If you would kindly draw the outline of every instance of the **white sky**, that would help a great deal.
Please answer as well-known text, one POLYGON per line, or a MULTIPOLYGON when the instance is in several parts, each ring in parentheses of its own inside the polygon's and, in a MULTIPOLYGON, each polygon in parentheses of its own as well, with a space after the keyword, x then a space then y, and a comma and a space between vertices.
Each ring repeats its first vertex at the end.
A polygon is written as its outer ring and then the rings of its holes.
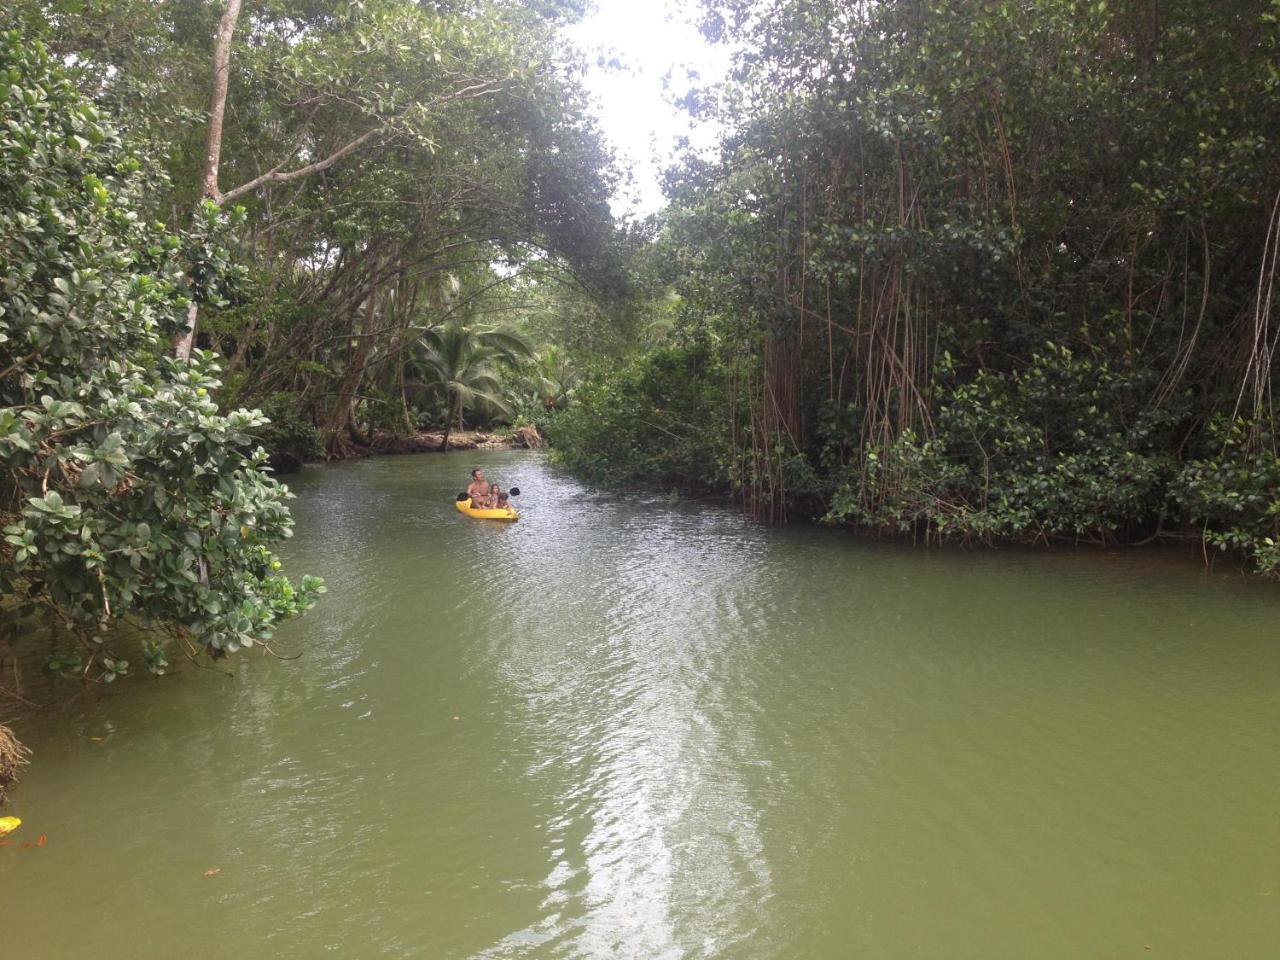
POLYGON ((596 102, 601 128, 615 150, 622 167, 630 170, 635 181, 613 200, 615 214, 644 216, 664 206, 659 176, 671 157, 678 137, 687 135, 696 148, 709 148, 717 141, 717 132, 710 123, 691 127, 690 117, 672 103, 694 86, 723 79, 728 67, 729 51, 706 42, 694 26, 699 5, 693 0, 596 0, 593 11, 581 22, 566 29, 569 40, 583 49, 590 64, 584 83, 596 102), (622 62, 620 67, 607 65, 612 58, 622 62), (601 56, 606 66, 594 65, 601 56), (690 70, 700 79, 689 80, 690 70))

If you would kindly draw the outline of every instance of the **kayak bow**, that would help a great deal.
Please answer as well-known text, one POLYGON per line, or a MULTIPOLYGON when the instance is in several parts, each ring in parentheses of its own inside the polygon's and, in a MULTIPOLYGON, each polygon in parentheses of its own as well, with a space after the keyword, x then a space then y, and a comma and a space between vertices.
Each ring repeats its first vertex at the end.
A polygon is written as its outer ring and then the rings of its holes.
POLYGON ((512 507, 500 509, 480 509, 472 507, 472 502, 469 498, 455 501, 455 505, 460 512, 472 518, 505 521, 515 521, 519 519, 519 513, 512 507))

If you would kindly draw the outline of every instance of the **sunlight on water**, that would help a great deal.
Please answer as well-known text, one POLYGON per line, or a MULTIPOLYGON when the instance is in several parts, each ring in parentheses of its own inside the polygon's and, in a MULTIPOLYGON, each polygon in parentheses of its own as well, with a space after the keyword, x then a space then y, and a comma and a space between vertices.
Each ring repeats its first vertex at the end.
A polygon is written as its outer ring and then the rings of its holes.
POLYGON ((15 921, 6 958, 410 958, 1271 957, 1280 941, 1280 648, 1277 589, 1148 552, 933 552, 857 541, 836 531, 761 529, 720 508, 588 493, 528 454, 482 454, 487 471, 525 490, 518 525, 462 518, 451 504, 472 463, 458 456, 390 458, 309 470, 296 480, 299 533, 287 550, 290 571, 326 576, 331 592, 311 616, 282 630, 277 649, 300 660, 244 657, 225 672, 188 669, 23 727, 38 756, 11 809, 46 847, 0 847, 0 910, 15 921))

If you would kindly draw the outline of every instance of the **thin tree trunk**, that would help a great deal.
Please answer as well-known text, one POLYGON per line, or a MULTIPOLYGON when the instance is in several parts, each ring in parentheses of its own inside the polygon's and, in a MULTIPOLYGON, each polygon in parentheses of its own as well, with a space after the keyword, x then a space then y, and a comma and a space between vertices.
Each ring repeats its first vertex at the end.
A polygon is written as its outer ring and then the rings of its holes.
POLYGON ((359 442, 358 430, 354 430, 354 411, 359 388, 365 374, 369 355, 372 349, 377 318, 377 300, 378 292, 375 287, 369 291, 364 316, 354 348, 336 392, 337 396, 326 429, 326 441, 330 456, 341 456, 346 452, 344 434, 351 436, 359 442))
POLYGON ((241 0, 227 0, 227 6, 220 21, 215 41, 213 72, 210 96, 209 118, 201 196, 218 202, 221 198, 218 185, 226 100, 229 86, 229 71, 233 38, 241 8, 241 0))
MULTIPOLYGON (((217 201, 221 199, 218 187, 218 180, 226 101, 229 82, 229 70, 233 38, 241 8, 241 0, 227 0, 227 5, 220 20, 214 46, 213 67, 209 106, 209 118, 201 186, 201 197, 217 201)), ((188 308, 186 329, 175 338, 174 351, 179 358, 189 359, 193 348, 198 321, 198 305, 193 301, 188 308)))
MULTIPOLYGON (((449 440, 453 427, 454 417, 453 413, 448 413, 446 417, 446 425, 441 450, 443 452, 447 452, 449 440)), ((459 433, 462 429, 462 405, 460 397, 457 403, 457 419, 459 433)))
POLYGON ((416 432, 416 427, 412 419, 407 398, 407 393, 404 361, 397 362, 400 394, 402 409, 402 414, 407 433, 412 434, 416 432))

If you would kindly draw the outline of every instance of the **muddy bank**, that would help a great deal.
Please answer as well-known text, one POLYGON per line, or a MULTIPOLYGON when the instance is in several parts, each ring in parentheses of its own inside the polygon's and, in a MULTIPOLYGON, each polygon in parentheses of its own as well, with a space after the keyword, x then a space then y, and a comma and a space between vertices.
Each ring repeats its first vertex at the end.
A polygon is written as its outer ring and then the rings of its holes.
MULTIPOLYGON (((451 432, 448 439, 448 450, 505 449, 536 449, 544 446, 544 440, 535 427, 521 427, 512 432, 492 433, 481 431, 451 432)), ((428 431, 410 435, 377 435, 363 451, 363 455, 400 454, 430 452, 438 452, 442 450, 444 435, 442 431, 428 431)))
MULTIPOLYGON (((443 451, 444 431, 436 430, 409 434, 380 433, 373 435, 367 444, 349 444, 344 447, 344 456, 328 459, 348 459, 368 456, 414 454, 443 451)), ((542 449, 547 443, 536 427, 525 426, 502 432, 471 431, 451 432, 448 438, 448 451, 509 449, 542 449)), ((293 474, 302 468, 304 460, 288 452, 273 453, 268 463, 277 475, 293 474)))

